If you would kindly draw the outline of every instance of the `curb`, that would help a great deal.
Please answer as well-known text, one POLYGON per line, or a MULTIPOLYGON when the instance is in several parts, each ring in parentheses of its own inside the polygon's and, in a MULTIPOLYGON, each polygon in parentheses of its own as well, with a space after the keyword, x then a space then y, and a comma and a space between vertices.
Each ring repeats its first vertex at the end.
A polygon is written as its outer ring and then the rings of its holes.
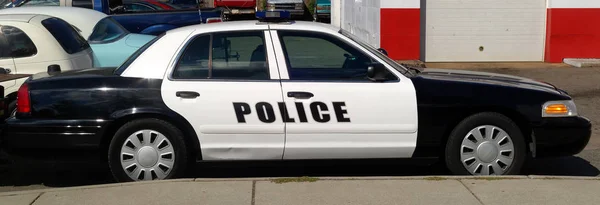
MULTIPOLYGON (((541 175, 515 176, 493 176, 489 177, 473 176, 445 176, 420 176, 398 177, 309 177, 317 181, 362 181, 385 180, 413 180, 436 181, 455 180, 459 181, 466 180, 486 180, 490 181, 495 180, 600 180, 600 177, 567 176, 545 176, 541 175)), ((282 179, 295 179, 300 177, 276 177, 272 178, 229 178, 225 179, 213 178, 192 178, 152 181, 136 182, 118 183, 95 185, 79 186, 75 187, 53 188, 42 189, 21 191, 7 192, 0 193, 0 197, 12 196, 39 193, 44 193, 64 191, 81 190, 128 186, 132 186, 146 184, 177 183, 200 183, 223 182, 264 182, 282 179)))

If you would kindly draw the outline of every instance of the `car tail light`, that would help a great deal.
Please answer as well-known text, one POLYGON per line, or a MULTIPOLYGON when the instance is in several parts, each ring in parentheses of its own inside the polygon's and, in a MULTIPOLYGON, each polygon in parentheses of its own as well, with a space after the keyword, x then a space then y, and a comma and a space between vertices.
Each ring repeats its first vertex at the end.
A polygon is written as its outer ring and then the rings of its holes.
POLYGON ((24 83, 19 89, 17 93, 17 113, 30 113, 31 111, 31 102, 29 92, 29 88, 27 83, 24 83))
POLYGON ((216 17, 211 17, 213 18, 208 18, 206 19, 206 23, 216 23, 224 21, 220 18, 216 17))

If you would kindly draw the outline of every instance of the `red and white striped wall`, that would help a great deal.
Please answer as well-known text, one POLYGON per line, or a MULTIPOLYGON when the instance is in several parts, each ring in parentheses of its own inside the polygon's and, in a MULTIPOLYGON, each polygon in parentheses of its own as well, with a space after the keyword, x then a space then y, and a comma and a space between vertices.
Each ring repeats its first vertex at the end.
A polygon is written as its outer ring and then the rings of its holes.
POLYGON ((391 58, 400 60, 415 59, 420 59, 420 26, 421 22, 420 9, 420 0, 380 0, 380 14, 381 18, 380 27, 380 47, 385 48, 388 52, 391 58))
POLYGON ((547 21, 545 52, 545 62, 562 62, 564 58, 600 58, 600 0, 548 0, 547 21))
POLYGON ((340 4, 332 13, 332 23, 352 32, 372 45, 386 49, 391 58, 398 60, 423 60, 427 62, 439 62, 458 61, 462 62, 527 61, 542 61, 556 63, 562 62, 566 58, 600 58, 600 0, 439 0, 332 0, 332 4, 340 4))

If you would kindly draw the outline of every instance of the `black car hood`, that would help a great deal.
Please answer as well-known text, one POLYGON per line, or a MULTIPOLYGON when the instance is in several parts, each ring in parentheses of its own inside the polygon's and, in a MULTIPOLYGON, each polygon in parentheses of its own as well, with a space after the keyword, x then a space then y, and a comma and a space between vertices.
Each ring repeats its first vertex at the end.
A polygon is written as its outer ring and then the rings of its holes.
POLYGON ((561 90, 552 85, 551 84, 526 78, 516 76, 486 72, 470 71, 463 70, 443 69, 426 68, 421 71, 418 75, 427 78, 439 79, 444 80, 468 82, 473 83, 492 84, 497 85, 517 87, 541 90, 552 92, 556 92, 561 93, 561 90))

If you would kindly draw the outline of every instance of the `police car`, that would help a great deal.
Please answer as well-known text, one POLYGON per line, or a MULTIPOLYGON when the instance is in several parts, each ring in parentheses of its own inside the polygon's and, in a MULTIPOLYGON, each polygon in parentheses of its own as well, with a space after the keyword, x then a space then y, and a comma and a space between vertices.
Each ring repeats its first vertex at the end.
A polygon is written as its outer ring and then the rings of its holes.
MULTIPOLYGON (((277 21, 267 17, 259 21, 240 21, 180 28, 169 31, 148 43, 116 69, 91 69, 53 74, 41 73, 35 75, 18 90, 18 114, 7 120, 2 134, 3 146, 10 154, 40 157, 54 155, 72 156, 93 153, 101 159, 106 159, 115 178, 120 181, 167 179, 180 177, 189 162, 247 160, 351 159, 383 159, 388 158, 439 159, 444 161, 452 173, 462 175, 517 175, 528 156, 539 157, 574 155, 587 145, 591 132, 591 121, 579 115, 572 99, 566 92, 546 83, 513 76, 474 72, 427 69, 420 71, 401 66, 376 49, 347 32, 325 24, 309 22, 277 21)), ((266 13, 269 17, 281 15, 277 13, 266 13)))

